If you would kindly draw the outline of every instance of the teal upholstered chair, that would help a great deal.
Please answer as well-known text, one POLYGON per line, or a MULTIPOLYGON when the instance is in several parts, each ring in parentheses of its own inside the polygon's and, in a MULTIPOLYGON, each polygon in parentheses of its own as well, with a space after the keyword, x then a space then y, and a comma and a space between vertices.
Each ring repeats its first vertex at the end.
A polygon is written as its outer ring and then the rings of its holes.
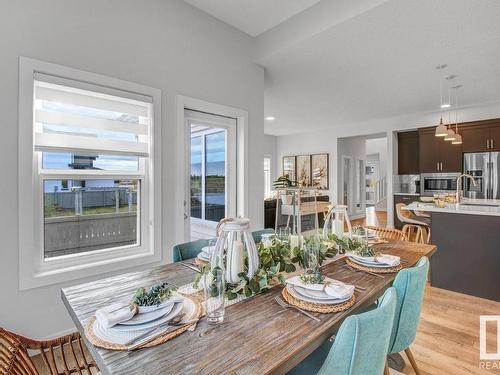
POLYGON ((252 232, 252 236, 256 244, 260 242, 262 234, 272 234, 274 233, 274 229, 262 229, 264 230, 260 230, 254 231, 252 232))
POLYGON ((404 350, 412 366, 417 374, 419 373, 416 363, 409 347, 416 337, 417 328, 420 316, 427 274, 429 269, 429 261, 427 257, 422 257, 414 267, 404 269, 400 271, 393 282, 393 286, 397 291, 397 300, 395 316, 389 347, 388 354, 398 353, 404 350))
POLYGON ((333 343, 326 342, 291 371, 289 374, 300 375, 318 374, 325 375, 381 375, 384 371, 387 351, 390 340, 396 305, 396 290, 391 287, 383 295, 376 309, 356 315, 349 316, 342 324, 333 343))
POLYGON ((194 258, 200 253, 203 247, 208 246, 209 240, 203 239, 190 242, 175 245, 173 248, 173 262, 178 262, 194 258))

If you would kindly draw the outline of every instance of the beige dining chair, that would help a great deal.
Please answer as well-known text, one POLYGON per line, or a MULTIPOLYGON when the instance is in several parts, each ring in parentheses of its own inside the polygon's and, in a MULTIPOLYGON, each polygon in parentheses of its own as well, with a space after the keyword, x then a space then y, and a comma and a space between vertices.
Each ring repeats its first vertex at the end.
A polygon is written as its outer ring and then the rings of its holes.
POLYGON ((420 243, 430 243, 430 234, 431 234, 429 225, 423 221, 416 219, 414 215, 408 210, 403 208, 408 206, 403 203, 397 203, 396 206, 396 213, 397 217, 403 224, 402 232, 405 234, 409 241, 420 243))
POLYGON ((380 239, 388 240, 389 241, 398 240, 403 241, 407 241, 407 237, 405 233, 402 231, 397 229, 381 227, 371 226, 365 226, 365 229, 369 230, 375 233, 376 237, 380 239))

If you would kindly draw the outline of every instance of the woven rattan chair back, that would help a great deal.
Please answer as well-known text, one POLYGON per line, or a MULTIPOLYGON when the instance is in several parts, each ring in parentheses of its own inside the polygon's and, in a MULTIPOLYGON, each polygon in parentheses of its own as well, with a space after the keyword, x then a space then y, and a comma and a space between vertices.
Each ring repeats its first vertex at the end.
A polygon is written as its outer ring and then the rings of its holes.
POLYGON ((401 230, 395 229, 387 228, 372 226, 365 226, 366 229, 370 230, 375 233, 375 234, 378 238, 387 240, 391 241, 392 240, 396 240, 407 241, 407 237, 406 236, 401 230))
POLYGON ((97 373, 99 370, 94 361, 85 353, 83 344, 79 333, 74 333, 54 339, 45 341, 34 340, 11 332, 0 327, 0 373, 8 375, 34 375, 45 374, 56 375, 71 374, 88 375, 97 373), (31 350, 41 358, 36 364, 28 354, 28 350, 31 350))

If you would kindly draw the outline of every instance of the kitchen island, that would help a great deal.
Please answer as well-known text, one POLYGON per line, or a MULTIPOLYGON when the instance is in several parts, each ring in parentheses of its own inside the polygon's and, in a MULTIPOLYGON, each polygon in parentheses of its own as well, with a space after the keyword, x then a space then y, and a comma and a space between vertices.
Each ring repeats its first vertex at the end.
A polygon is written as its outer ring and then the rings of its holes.
POLYGON ((406 207, 411 210, 430 212, 431 218, 432 242, 439 250, 431 260, 431 285, 437 287, 493 300, 500 301, 500 200, 465 200, 460 204, 448 204, 442 208, 437 207, 433 204, 414 202, 406 207))

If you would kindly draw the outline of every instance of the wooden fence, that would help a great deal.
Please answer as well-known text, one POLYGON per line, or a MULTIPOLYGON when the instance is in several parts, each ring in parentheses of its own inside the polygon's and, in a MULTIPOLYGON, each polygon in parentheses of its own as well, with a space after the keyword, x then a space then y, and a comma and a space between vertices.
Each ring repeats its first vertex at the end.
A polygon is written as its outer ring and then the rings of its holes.
POLYGON ((136 243, 137 239, 137 212, 120 213, 74 216, 47 218, 45 220, 45 256, 46 258, 106 248, 128 245, 136 243))

